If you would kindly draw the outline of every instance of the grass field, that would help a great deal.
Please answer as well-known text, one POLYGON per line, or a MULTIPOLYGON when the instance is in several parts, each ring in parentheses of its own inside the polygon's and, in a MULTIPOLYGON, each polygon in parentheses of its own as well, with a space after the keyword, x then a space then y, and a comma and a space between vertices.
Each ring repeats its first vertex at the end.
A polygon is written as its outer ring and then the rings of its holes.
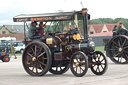
POLYGON ((95 46, 95 51, 100 51, 104 53, 106 53, 105 49, 104 51, 104 46, 97 46, 96 48, 95 46))

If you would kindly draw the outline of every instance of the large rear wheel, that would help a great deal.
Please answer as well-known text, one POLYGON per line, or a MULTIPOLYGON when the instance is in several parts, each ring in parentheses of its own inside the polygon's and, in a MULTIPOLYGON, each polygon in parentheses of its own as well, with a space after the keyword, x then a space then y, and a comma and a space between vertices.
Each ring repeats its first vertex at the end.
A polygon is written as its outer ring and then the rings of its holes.
POLYGON ((24 51, 22 60, 23 66, 25 70, 29 75, 36 76, 41 76, 47 73, 51 66, 52 60, 50 49, 48 48, 46 44, 43 43, 38 41, 35 41, 31 43, 27 45, 27 46, 24 51))

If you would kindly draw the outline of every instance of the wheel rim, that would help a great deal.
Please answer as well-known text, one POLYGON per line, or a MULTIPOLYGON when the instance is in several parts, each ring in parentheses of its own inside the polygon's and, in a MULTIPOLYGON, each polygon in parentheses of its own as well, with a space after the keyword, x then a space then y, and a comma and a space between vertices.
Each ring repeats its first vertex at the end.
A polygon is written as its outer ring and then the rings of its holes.
POLYGON ((109 50, 108 48, 109 52, 109 55, 111 60, 116 63, 123 64, 127 63, 128 61, 128 45, 127 47, 128 43, 128 37, 121 35, 123 36, 118 36, 111 40, 110 44, 109 45, 109 50))
POLYGON ((106 57, 105 56, 102 52, 98 51, 96 51, 93 56, 91 60, 91 64, 90 62, 92 72, 97 75, 101 75, 105 73, 107 69, 108 64, 107 61, 106 57))
POLYGON ((49 70, 48 67, 50 66, 49 63, 49 57, 47 51, 41 44, 33 43, 33 44, 28 46, 24 53, 23 59, 23 63, 24 67, 27 72, 28 73, 33 76, 39 76, 43 75, 49 70))
POLYGON ((76 53, 72 56, 71 63, 71 70, 74 75, 78 77, 84 76, 86 73, 88 69, 88 62, 86 58, 84 53, 80 52, 77 53, 76 53))

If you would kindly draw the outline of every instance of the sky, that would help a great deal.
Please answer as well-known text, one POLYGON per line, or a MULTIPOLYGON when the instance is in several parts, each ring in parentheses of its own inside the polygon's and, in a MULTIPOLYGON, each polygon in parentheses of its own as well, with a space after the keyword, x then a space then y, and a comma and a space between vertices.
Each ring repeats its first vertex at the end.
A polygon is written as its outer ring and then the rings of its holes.
POLYGON ((91 19, 102 18, 128 18, 128 14, 127 7, 128 0, 0 0, 1 1, 0 6, 0 23, 1 27, 3 25, 17 24, 21 24, 23 23, 13 22, 13 17, 20 14, 28 14, 45 13, 53 13, 59 11, 57 10, 69 11, 77 10, 78 11, 82 9, 82 7, 86 8, 88 9, 88 13, 91 15, 91 19), (82 1, 82 6, 81 4, 82 1))

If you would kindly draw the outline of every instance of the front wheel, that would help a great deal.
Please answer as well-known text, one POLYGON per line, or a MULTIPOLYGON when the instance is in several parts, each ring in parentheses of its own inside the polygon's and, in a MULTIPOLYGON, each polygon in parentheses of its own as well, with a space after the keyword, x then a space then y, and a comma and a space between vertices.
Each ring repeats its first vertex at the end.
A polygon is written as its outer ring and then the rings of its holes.
POLYGON ((47 47, 47 45, 41 42, 37 41, 33 41, 32 43, 28 44, 24 51, 22 58, 22 60, 23 66, 25 70, 29 75, 34 76, 41 76, 47 73, 49 70, 51 66, 52 61, 50 49, 47 47))
POLYGON ((98 51, 94 52, 94 54, 92 56, 92 58, 90 64, 91 70, 94 74, 99 75, 101 75, 105 73, 108 67, 108 64, 106 56, 101 52, 99 51, 98 51))
POLYGON ((79 51, 77 52, 76 52, 73 54, 71 58, 71 63, 70 61, 71 65, 70 68, 72 73, 76 76, 79 77, 81 77, 85 75, 88 69, 88 61, 86 56, 83 52, 79 51))

